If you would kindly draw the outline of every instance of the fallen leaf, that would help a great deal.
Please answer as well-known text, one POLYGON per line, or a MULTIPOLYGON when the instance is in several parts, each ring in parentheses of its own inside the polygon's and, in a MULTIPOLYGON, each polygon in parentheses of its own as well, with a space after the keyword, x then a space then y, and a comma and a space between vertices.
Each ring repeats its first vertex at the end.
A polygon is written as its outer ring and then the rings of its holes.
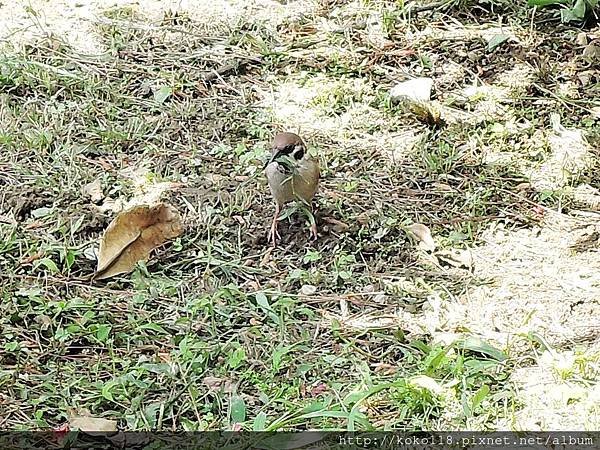
POLYGON ((471 269, 473 265, 473 259, 470 250, 449 250, 441 252, 435 254, 441 261, 445 262, 454 267, 459 268, 463 268, 471 269))
POLYGON ((506 34, 496 34, 492 36, 491 37, 488 42, 487 51, 490 52, 492 51, 508 40, 511 36, 506 34))
POLYGON ((154 99, 158 104, 162 104, 172 95, 173 91, 171 87, 167 86, 160 86, 153 92, 154 99))
POLYGON ((26 257, 22 258, 19 262, 20 265, 25 265, 30 264, 35 261, 36 261, 45 256, 45 251, 39 251, 35 253, 26 257))
POLYGON ((104 196, 100 179, 96 179, 96 180, 83 186, 82 191, 83 195, 90 198, 93 203, 97 203, 103 200, 105 196, 104 196))
POLYGON ((258 267, 262 268, 267 266, 271 259, 271 254, 273 250, 273 247, 269 247, 265 253, 258 266, 258 267))
POLYGON ((370 219, 370 215, 367 213, 360 213, 356 218, 356 222, 357 222, 362 225, 365 225, 369 223, 370 219))
POLYGON ((102 418, 77 415, 70 418, 69 423, 69 429, 77 429, 85 433, 98 432, 117 432, 117 421, 102 418))
POLYGON ((0 215, 0 223, 4 223, 12 225, 17 225, 18 223, 14 218, 3 215, 0 215))
POLYGON ((203 383, 207 386, 210 391, 219 391, 224 383, 225 380, 222 378, 208 376, 203 379, 203 383))
POLYGON ((312 397, 316 397, 329 390, 327 384, 323 383, 318 383, 317 385, 312 387, 310 390, 310 394, 312 397))
POLYGON ((40 324, 40 329, 43 330, 47 330, 52 324, 52 320, 49 316, 45 315, 39 315, 34 318, 34 319, 36 323, 40 324))
POLYGON ((415 238, 419 240, 419 246, 427 251, 431 251, 435 250, 436 246, 435 242, 433 239, 429 228, 422 224, 416 223, 407 228, 407 229, 415 238))
POLYGON ((66 437, 70 431, 68 422, 58 426, 52 429, 52 433, 54 440, 58 442, 62 445, 63 442, 66 437))
POLYGON ((119 214, 107 228, 100 242, 97 270, 94 279, 105 279, 119 274, 131 272, 138 261, 147 261, 152 250, 167 241, 180 235, 182 231, 182 226, 179 214, 175 208, 163 203, 153 206, 143 205, 134 207, 119 214))
POLYGON ((580 46, 584 46, 587 45, 588 41, 587 39, 587 35, 585 32, 581 32, 577 34, 576 39, 576 44, 580 46))
POLYGON ((595 44, 590 44, 585 47, 582 54, 586 58, 592 60, 600 59, 600 46, 594 45, 595 44))
POLYGON ((413 102, 410 106, 411 110, 419 120, 426 123, 431 126, 438 125, 442 125, 443 121, 440 110, 434 102, 413 102))
POLYGON ((345 223, 334 218, 329 217, 325 217, 323 220, 329 224, 333 225, 333 228, 335 232, 342 232, 346 231, 351 227, 345 223))
POLYGON ((45 225, 43 221, 37 220, 34 221, 28 224, 23 228, 26 230, 27 230, 39 228, 45 225))
POLYGON ((398 371, 398 367, 390 364, 384 363, 378 363, 374 364, 374 371, 375 373, 379 373, 385 375, 390 375, 394 374, 398 371))
POLYGON ((306 284, 302 286, 299 292, 301 293, 299 294, 306 296, 310 296, 315 294, 317 290, 317 287, 313 285, 307 284, 306 284))
POLYGON ((105 170, 107 171, 111 171, 114 170, 114 167, 112 163, 105 159, 102 159, 98 160, 99 165, 105 170))

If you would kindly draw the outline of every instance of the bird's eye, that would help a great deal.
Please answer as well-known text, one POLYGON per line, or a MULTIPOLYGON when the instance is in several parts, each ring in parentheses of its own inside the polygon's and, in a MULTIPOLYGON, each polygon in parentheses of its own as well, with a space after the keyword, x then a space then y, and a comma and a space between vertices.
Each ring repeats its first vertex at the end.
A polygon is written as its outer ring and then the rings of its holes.
POLYGON ((303 158, 304 154, 304 148, 302 145, 298 145, 294 147, 294 150, 292 154, 294 158, 294 159, 299 160, 303 158))

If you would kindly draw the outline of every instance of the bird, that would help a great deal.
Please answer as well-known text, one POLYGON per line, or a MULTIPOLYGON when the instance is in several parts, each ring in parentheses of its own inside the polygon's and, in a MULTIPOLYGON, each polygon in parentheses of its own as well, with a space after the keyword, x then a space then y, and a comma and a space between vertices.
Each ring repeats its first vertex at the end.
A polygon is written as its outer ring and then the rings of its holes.
POLYGON ((311 236, 317 240, 317 228, 312 213, 312 200, 318 189, 320 174, 318 161, 309 154, 302 138, 296 134, 289 132, 281 132, 274 137, 271 146, 271 157, 265 166, 265 171, 271 193, 275 202, 275 212, 269 234, 269 239, 275 247, 277 238, 280 237, 277 231, 277 224, 280 211, 285 204, 295 200, 303 203, 311 210, 311 236))

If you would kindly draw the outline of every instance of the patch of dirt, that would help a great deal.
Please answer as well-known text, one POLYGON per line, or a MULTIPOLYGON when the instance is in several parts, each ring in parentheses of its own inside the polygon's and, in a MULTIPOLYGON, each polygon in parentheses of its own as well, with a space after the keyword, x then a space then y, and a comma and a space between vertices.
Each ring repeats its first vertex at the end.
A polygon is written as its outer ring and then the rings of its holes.
POLYGON ((578 219, 561 214, 549 213, 543 226, 515 231, 508 231, 499 225, 488 230, 482 238, 487 243, 472 250, 474 276, 484 280, 490 280, 490 284, 475 287, 464 296, 444 305, 445 310, 439 325, 447 331, 464 327, 502 345, 518 337, 525 338, 531 333, 539 334, 553 347, 570 348, 577 343, 600 338, 600 281, 597 276, 600 271, 599 248, 592 243, 590 248, 581 252, 574 249, 588 236, 595 236, 600 229, 599 221, 578 219))
MULTIPOLYGON (((134 14, 144 18, 149 24, 135 24, 143 28, 152 27, 151 23, 160 24, 165 17, 165 13, 175 14, 180 13, 193 20, 197 27, 196 32, 213 35, 222 32, 243 22, 246 17, 252 17, 256 23, 268 23, 273 29, 288 19, 310 13, 315 9, 314 3, 309 1, 297 1, 284 4, 271 0, 223 0, 207 1, 184 0, 167 2, 160 0, 82 0, 78 1, 58 0, 19 0, 0 4, 0 40, 18 44, 29 42, 42 35, 53 34, 63 39, 76 50, 86 54, 97 54, 106 51, 103 41, 97 31, 97 25, 110 22, 104 11, 128 8, 134 14)), ((124 21, 116 17, 114 20, 124 21)))
POLYGON ((600 356, 600 340, 586 350, 558 352, 547 351, 538 358, 539 362, 536 366, 518 369, 513 373, 512 378, 519 390, 519 395, 524 407, 516 413, 512 422, 502 421, 498 423, 498 429, 540 430, 579 430, 594 431, 600 429, 600 384, 592 382, 574 382, 571 377, 574 373, 578 378, 591 380, 600 376, 597 362, 600 356))
POLYGON ((52 207, 52 199, 50 193, 42 189, 33 187, 24 189, 19 193, 12 192, 9 188, 6 196, 8 209, 11 210, 13 215, 19 220, 23 220, 29 217, 31 211, 43 207, 52 207))
MULTIPOLYGON (((600 245, 597 238, 600 227, 599 220, 579 220, 562 214, 550 213, 542 227, 508 232, 499 225, 488 230, 483 237, 486 244, 472 249, 474 275, 491 283, 470 289, 466 294, 443 304, 434 304, 434 313, 423 317, 424 322, 430 322, 430 330, 436 328, 434 335, 443 340, 446 333, 462 332, 465 328, 502 348, 508 348, 512 354, 527 354, 538 337, 552 349, 564 349, 568 352, 580 347, 587 348, 591 342, 600 349, 600 245)), ((542 364, 516 369, 512 377, 524 406, 517 414, 514 423, 503 422, 498 425, 500 429, 554 430, 598 429, 600 425, 597 403, 589 399, 598 398, 598 384, 593 382, 577 382, 571 378, 563 380, 542 364)), ((590 363, 597 365, 600 358, 596 356, 590 363)))

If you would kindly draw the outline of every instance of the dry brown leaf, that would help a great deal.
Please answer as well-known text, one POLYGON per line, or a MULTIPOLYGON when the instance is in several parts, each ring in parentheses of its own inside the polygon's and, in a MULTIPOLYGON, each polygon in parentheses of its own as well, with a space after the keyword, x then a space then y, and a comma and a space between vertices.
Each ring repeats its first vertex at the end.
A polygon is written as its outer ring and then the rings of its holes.
POLYGON ((117 421, 102 418, 78 415, 70 417, 69 424, 69 429, 76 429, 86 433, 95 432, 117 432, 117 421))
POLYGON ((443 124, 443 121, 439 107, 433 102, 415 102, 410 105, 411 110, 416 117, 420 120, 426 123, 431 126, 437 126, 443 124))
POLYGON ((182 231, 182 225, 179 213, 175 208, 163 203, 153 206, 143 205, 134 207, 117 215, 107 228, 101 240, 98 258, 98 265, 94 279, 105 279, 120 274, 132 271, 138 261, 147 261, 152 250, 167 241, 180 235, 182 231))
POLYGON ((204 384, 208 387, 209 391, 219 391, 223 385, 226 379, 217 377, 208 376, 203 379, 203 384, 204 384))
POLYGON ((347 231, 350 227, 350 226, 343 222, 331 217, 326 217, 325 216, 324 221, 332 225, 335 232, 339 232, 339 233, 347 231))
POLYGON ((438 259, 454 267, 459 268, 463 268, 471 269, 473 265, 473 258, 469 250, 449 250, 436 253, 438 259))
POLYGON ((436 246, 435 242, 433 239, 429 228, 422 224, 416 223, 406 229, 419 241, 419 246, 424 249, 430 251, 435 250, 436 246))
POLYGON ((103 200, 105 196, 102 190, 102 187, 100 179, 93 180, 94 181, 83 186, 82 191, 83 195, 89 197, 93 203, 97 203, 103 200))

